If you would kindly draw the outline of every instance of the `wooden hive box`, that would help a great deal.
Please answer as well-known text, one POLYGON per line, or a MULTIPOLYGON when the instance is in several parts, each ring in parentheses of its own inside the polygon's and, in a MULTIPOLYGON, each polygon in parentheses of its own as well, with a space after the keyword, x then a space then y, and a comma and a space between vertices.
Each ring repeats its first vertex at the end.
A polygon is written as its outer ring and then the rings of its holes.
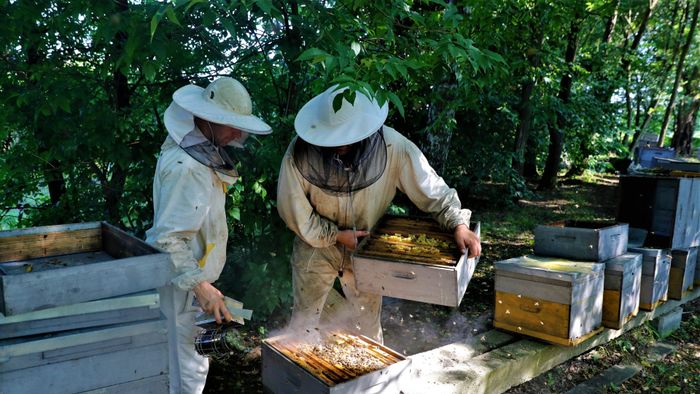
MULTIPOLYGON (((357 290, 404 299, 454 307, 459 305, 475 270, 478 258, 468 258, 457 251, 453 239, 453 234, 442 229, 435 220, 424 218, 385 216, 372 230, 370 235, 361 241, 353 255, 353 264, 357 290), (442 244, 435 247, 435 251, 423 253, 423 246, 407 238, 423 235, 430 241, 438 241, 442 244), (393 240, 398 237, 407 241, 393 240)), ((471 230, 480 235, 480 222, 471 224, 471 230)))
POLYGON ((567 221, 552 225, 538 225, 534 231, 535 240, 534 251, 536 255, 558 257, 586 261, 605 261, 623 254, 627 251, 628 235, 628 225, 624 223, 619 223, 599 221, 567 221))
POLYGON ((341 364, 334 364, 328 360, 300 350, 296 346, 288 344, 285 336, 279 336, 264 340, 262 344, 262 380, 265 391, 272 393, 325 394, 352 393, 356 394, 375 393, 401 393, 410 382, 410 360, 389 348, 363 336, 353 336, 373 350, 374 356, 381 360, 383 368, 359 375, 343 368, 341 364))
POLYGON ((53 393, 73 393, 97 390, 101 393, 167 393, 169 385, 168 379, 168 349, 165 322, 161 320, 150 320, 141 322, 70 331, 28 338, 18 338, 0 341, 0 387, 3 392, 16 394, 53 393))
POLYGON ((671 265, 669 277, 668 297, 677 300, 681 300, 684 294, 693 288, 693 284, 696 270, 697 254, 697 247, 683 249, 673 249, 671 255, 671 265))
POLYGON ((620 176, 620 197, 618 209, 617 220, 628 223, 632 227, 648 230, 645 246, 657 248, 682 249, 700 245, 700 178, 675 177, 627 176, 620 176))
POLYGON ((628 253, 621 256, 605 261, 605 272, 603 306, 602 315, 602 322, 605 327, 620 329, 628 320, 637 315, 639 308, 642 271, 642 254, 628 253))
POLYGON ((163 253, 140 240, 104 222, 86 223, 50 226, 0 232, 0 312, 7 317, 34 311, 140 292, 165 286, 172 276, 168 254, 163 253))
POLYGON ((648 311, 652 311, 662 302, 667 300, 668 287, 671 262, 671 257, 668 250, 664 249, 646 248, 630 248, 629 251, 635 253, 639 253, 643 255, 641 290, 640 293, 640 309, 648 311))
POLYGON ((574 346, 601 331, 603 300, 605 263, 578 262, 556 258, 531 255, 495 262, 495 297, 494 326, 509 331, 534 337, 551 343, 568 346, 574 346))
POLYGON ((160 317, 160 303, 158 291, 152 290, 128 295, 76 304, 68 305, 10 316, 0 316, 0 339, 4 339, 92 327, 154 319, 160 317))

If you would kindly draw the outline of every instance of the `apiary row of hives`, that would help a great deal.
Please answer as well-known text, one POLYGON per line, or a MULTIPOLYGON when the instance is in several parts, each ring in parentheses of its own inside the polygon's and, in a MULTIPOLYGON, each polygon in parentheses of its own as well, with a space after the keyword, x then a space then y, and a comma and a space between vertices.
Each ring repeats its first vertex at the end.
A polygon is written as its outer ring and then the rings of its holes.
POLYGON ((166 320, 162 317, 160 292, 164 290, 171 276, 168 256, 109 224, 96 222, 67 225, 50 226, 0 232, 0 383, 0 391, 11 393, 69 393, 99 390, 114 392, 169 392, 169 353, 166 320))
POLYGON ((628 242, 629 226, 625 224, 598 222, 567 222, 556 225, 537 227, 535 231, 535 255, 520 257, 495 263, 495 304, 494 327, 538 338, 551 343, 569 346, 575 345, 599 332, 604 327, 619 329, 641 309, 651 311, 668 298, 679 299, 692 288, 695 278, 700 278, 697 270, 697 247, 670 250, 646 247, 628 242))

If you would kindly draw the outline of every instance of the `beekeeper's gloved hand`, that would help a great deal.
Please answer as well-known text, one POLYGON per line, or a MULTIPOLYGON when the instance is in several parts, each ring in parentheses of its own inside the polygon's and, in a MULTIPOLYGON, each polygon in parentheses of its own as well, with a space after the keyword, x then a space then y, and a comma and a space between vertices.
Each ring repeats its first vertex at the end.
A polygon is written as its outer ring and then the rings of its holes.
POLYGON ((225 304, 224 296, 221 292, 208 282, 205 281, 200 283, 193 288, 194 293, 201 308, 207 313, 214 316, 215 320, 220 324, 224 321, 231 321, 233 318, 225 304))

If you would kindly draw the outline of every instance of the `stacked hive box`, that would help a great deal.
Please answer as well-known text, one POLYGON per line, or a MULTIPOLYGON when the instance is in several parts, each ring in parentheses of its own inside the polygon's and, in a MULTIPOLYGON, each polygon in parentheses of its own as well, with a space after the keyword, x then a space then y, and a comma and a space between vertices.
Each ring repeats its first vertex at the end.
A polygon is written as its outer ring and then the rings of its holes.
POLYGON ((519 332, 555 343, 566 345, 574 345, 593 335, 602 323, 608 327, 619 328, 638 312, 641 272, 641 255, 626 254, 628 233, 628 225, 602 222, 571 222, 549 226, 538 226, 535 230, 535 256, 527 256, 495 263, 496 297, 494 326, 511 331, 519 332), (561 257, 572 260, 556 259, 552 257, 561 257))
POLYGON ((57 393, 99 390, 106 392, 168 392, 168 364, 169 354, 166 322, 161 316, 159 290, 163 291, 171 276, 167 255, 110 225, 96 222, 0 232, 0 379, 4 391, 15 393, 51 392, 57 393))
POLYGON ((677 300, 681 300, 686 293, 693 288, 694 281, 696 273, 697 252, 697 247, 691 247, 689 248, 672 250, 668 294, 669 298, 677 300))

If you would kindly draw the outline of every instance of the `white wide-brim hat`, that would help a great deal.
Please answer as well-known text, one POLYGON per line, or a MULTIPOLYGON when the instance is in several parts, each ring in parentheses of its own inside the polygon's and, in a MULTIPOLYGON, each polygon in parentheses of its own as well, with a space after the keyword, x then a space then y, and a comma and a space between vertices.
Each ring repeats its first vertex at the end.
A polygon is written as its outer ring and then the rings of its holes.
POLYGON ((247 91, 239 81, 229 77, 222 77, 210 83, 206 89, 195 85, 189 85, 179 88, 173 95, 173 102, 164 115, 164 124, 178 144, 184 136, 177 132, 173 133, 171 128, 181 130, 186 134, 194 128, 194 116, 215 123, 229 126, 253 134, 269 134, 272 130, 270 126, 262 120, 252 114, 252 101, 247 91))
POLYGON ((333 108, 334 97, 348 88, 337 89, 337 84, 319 95, 313 98, 302 107, 295 118, 294 127, 299 137, 311 144, 324 147, 334 147, 352 144, 368 137, 380 129, 388 116, 388 104, 387 102, 381 108, 375 100, 371 100, 358 91, 353 104, 343 98, 341 108, 336 112, 333 108))

